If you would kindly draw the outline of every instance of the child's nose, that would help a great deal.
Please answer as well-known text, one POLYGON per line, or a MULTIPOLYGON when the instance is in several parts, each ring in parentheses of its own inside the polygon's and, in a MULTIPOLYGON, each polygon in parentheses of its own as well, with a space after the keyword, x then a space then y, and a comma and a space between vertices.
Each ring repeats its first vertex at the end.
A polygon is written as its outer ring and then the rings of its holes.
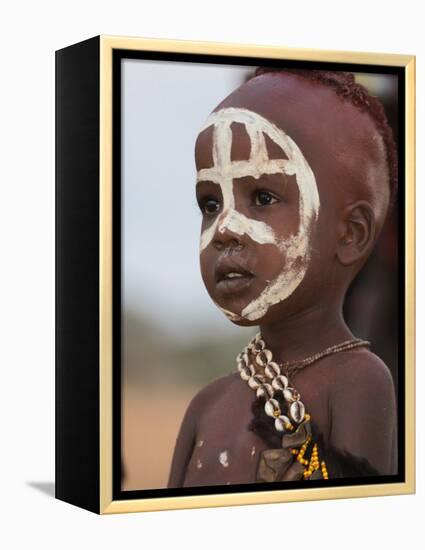
POLYGON ((222 213, 219 219, 213 239, 213 243, 216 248, 220 250, 226 247, 238 248, 242 247, 241 236, 237 229, 238 220, 237 219, 237 212, 232 209, 222 213))

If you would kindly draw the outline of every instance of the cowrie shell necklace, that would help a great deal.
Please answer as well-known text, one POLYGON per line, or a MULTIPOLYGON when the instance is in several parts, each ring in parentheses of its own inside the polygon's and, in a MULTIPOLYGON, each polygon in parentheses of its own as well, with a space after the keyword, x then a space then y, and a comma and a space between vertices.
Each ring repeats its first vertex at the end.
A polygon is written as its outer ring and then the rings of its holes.
POLYGON ((255 391, 257 397, 266 397, 264 408, 266 414, 274 420, 275 429, 280 432, 291 432, 305 420, 310 420, 310 416, 306 412, 305 407, 300 398, 300 393, 290 385, 290 377, 298 370, 312 364, 325 356, 359 347, 370 346, 370 342, 359 339, 352 339, 332 346, 320 352, 301 360, 289 361, 279 364, 275 362, 271 351, 266 349, 265 342, 259 332, 238 355, 236 359, 238 370, 242 379, 248 383, 249 387, 255 391), (282 411, 279 403, 275 397, 279 392, 283 395, 286 410, 282 411))

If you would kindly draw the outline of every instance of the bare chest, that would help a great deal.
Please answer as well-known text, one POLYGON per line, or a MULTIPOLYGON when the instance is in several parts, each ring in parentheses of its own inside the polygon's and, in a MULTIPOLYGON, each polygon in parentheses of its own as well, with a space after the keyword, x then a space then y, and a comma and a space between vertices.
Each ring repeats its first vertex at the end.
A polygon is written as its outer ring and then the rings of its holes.
POLYGON ((186 472, 184 486, 218 485, 251 483, 255 482, 258 459, 260 454, 268 446, 261 438, 248 429, 249 424, 252 418, 251 404, 254 397, 254 393, 243 396, 238 402, 227 397, 218 400, 204 413, 199 421, 196 440, 186 472))
MULTIPOLYGON (((251 406, 256 398, 254 393, 243 380, 237 379, 232 390, 214 399, 202 413, 197 424, 197 436, 186 471, 184 486, 204 486, 255 483, 258 463, 262 451, 270 447, 262 438, 248 429, 253 417, 251 406)), ((323 392, 318 391, 317 385, 304 382, 300 379, 300 391, 307 410, 315 420, 316 424, 326 437, 329 423, 327 400, 323 392)))

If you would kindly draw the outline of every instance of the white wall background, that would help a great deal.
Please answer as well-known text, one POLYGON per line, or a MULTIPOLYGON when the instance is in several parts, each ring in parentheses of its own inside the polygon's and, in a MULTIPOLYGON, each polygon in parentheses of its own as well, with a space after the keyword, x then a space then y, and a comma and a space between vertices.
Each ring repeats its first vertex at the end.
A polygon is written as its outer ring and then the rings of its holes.
MULTIPOLYGON (((98 517, 48 497, 54 472, 54 50, 101 33, 106 34, 278 45, 309 48, 415 53, 418 57, 418 98, 424 98, 424 60, 423 21, 417 1, 395 2, 391 0, 344 2, 319 1, 288 2, 283 0, 191 2, 182 0, 140 2, 52 1, 2 3, 0 21, 1 59, 0 112, 1 160, 0 164, 1 284, 1 351, 0 416, 1 439, 0 460, 1 492, 0 546, 7 549, 22 548, 128 548, 132 547, 223 548, 308 547, 351 550, 359 547, 397 549, 413 544, 423 546, 424 464, 424 341, 422 337, 424 290, 418 287, 418 378, 418 495, 408 496, 300 503, 98 517)), ((418 206, 423 205, 424 108, 418 103, 418 206)), ((417 217, 418 243, 424 239, 424 216, 417 217)), ((418 282, 424 280, 423 253, 418 254, 418 282)))

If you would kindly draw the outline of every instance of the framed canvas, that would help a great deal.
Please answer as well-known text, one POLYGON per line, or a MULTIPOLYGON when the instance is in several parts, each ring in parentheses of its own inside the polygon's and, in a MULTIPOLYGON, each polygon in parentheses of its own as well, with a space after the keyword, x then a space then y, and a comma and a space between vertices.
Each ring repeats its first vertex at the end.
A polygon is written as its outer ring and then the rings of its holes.
POLYGON ((56 498, 98 513, 110 513, 413 493, 415 488, 414 315, 414 176, 415 56, 99 36, 56 51, 56 498))

